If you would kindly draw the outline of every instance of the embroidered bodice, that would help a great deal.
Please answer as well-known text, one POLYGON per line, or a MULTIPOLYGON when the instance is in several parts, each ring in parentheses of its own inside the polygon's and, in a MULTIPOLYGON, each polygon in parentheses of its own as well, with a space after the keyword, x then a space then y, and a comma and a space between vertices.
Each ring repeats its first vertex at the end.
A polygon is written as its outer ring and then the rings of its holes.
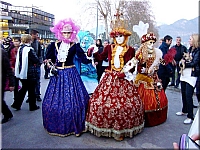
POLYGON ((57 58, 58 52, 58 50, 61 44, 61 42, 58 43, 52 42, 50 46, 48 48, 47 52, 46 59, 51 59, 54 64, 55 62, 55 65, 59 67, 63 66, 63 63, 64 63, 64 66, 69 66, 74 65, 74 61, 73 60, 76 54, 77 55, 79 59, 80 57, 81 62, 85 64, 87 64, 91 63, 91 60, 87 59, 87 58, 79 43, 70 43, 70 47, 68 51, 67 57, 65 62, 60 62, 60 60, 59 62, 57 58), (57 48, 56 46, 57 43, 57 48))

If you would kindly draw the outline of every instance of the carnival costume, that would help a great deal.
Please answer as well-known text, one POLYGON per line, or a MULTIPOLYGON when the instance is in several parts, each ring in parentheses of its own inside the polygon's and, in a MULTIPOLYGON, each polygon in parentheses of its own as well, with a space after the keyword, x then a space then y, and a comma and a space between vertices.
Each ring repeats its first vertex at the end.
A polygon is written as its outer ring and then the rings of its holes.
MULTIPOLYGON (((92 62, 93 63, 88 64, 81 63, 80 74, 81 74, 81 78, 86 88, 88 93, 91 94, 93 93, 98 84, 97 75, 97 71, 93 64, 91 64, 94 63, 95 62, 92 62)), ((81 47, 84 51, 87 56, 87 54, 88 48, 94 45, 92 45, 93 43, 93 39, 88 31, 79 31, 78 36, 80 40, 80 45, 81 47)))
POLYGON ((159 48, 154 48, 153 45, 156 41, 156 36, 152 33, 144 34, 139 31, 144 31, 144 33, 146 32, 148 28, 148 24, 143 24, 143 22, 139 22, 139 26, 135 25, 132 30, 138 33, 138 34, 141 38, 141 45, 139 49, 137 50, 135 58, 138 60, 137 70, 137 74, 135 79, 134 82, 135 84, 138 88, 138 92, 143 102, 145 110, 145 126, 155 126, 160 124, 166 121, 167 118, 168 102, 166 95, 162 87, 161 82, 158 77, 157 75, 157 71, 159 67, 160 62, 162 62, 162 52, 159 48), (138 28, 143 27, 147 29, 142 30, 138 28))
POLYGON ((85 120, 89 97, 88 93, 74 64, 73 59, 76 54, 81 61, 86 64, 91 63, 91 59, 89 61, 81 48, 79 43, 76 43, 76 36, 80 28, 80 27, 75 24, 71 18, 59 21, 51 30, 53 32, 60 42, 52 42, 48 48, 48 52, 45 59, 51 59, 52 62, 55 63, 55 68, 51 67, 51 72, 55 76, 51 76, 44 98, 42 105, 43 124, 45 128, 50 135, 66 136, 72 134, 79 136, 81 132, 85 130, 85 120), (63 38, 63 32, 72 34, 69 38, 63 38))
POLYGON ((144 111, 142 101, 138 95, 137 89, 132 82, 124 78, 127 78, 126 74, 122 71, 124 64, 130 60, 134 55, 134 49, 127 45, 128 38, 131 34, 131 32, 125 29, 125 22, 120 19, 119 13, 116 14, 116 19, 112 25, 112 30, 110 34, 114 41, 114 44, 106 46, 103 52, 100 54, 97 52, 93 54, 94 58, 98 61, 108 58, 109 64, 108 69, 105 70, 105 74, 97 87, 89 101, 89 103, 86 120, 86 126, 89 131, 98 137, 102 136, 113 137, 117 140, 123 140, 124 137, 132 137, 142 131, 144 126, 144 111), (116 40, 116 36, 124 36, 124 41, 120 45, 116 40))

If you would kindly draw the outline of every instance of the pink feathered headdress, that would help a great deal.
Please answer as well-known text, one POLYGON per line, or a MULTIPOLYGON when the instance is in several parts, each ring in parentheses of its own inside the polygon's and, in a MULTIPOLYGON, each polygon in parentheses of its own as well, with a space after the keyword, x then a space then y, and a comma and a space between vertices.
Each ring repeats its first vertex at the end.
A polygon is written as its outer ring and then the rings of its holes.
POLYGON ((78 33, 80 29, 80 26, 76 25, 74 21, 70 18, 68 18, 66 19, 60 20, 56 25, 54 22, 54 27, 51 27, 50 29, 55 35, 55 36, 57 39, 66 43, 75 42, 77 41, 77 36, 76 36, 78 33), (66 27, 70 28, 71 34, 70 38, 69 39, 65 39, 63 36, 63 30, 66 30, 66 27))

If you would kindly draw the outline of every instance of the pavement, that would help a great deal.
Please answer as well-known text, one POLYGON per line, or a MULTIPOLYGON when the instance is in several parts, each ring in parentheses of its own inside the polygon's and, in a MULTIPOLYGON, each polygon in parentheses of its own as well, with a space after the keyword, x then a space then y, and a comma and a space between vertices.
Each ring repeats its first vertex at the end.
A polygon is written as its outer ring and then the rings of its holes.
MULTIPOLYGON (((14 116, 10 121, 2 125, 2 139, 0 144, 2 149, 84 149, 147 149, 173 149, 172 142, 179 142, 180 136, 185 133, 188 133, 192 124, 186 125, 182 122, 186 119, 186 116, 176 116, 176 111, 181 111, 182 105, 180 89, 176 89, 172 87, 167 87, 166 93, 168 100, 168 117, 166 121, 162 124, 157 126, 151 127, 146 127, 141 133, 137 135, 132 138, 125 138, 122 142, 117 141, 112 138, 102 137, 97 137, 88 132, 83 134, 79 138, 72 135, 65 137, 52 136, 47 133, 43 127, 42 120, 42 114, 41 109, 33 112, 29 111, 28 104, 24 101, 21 110, 17 111, 13 110, 10 106, 13 101, 13 92, 5 92, 5 99, 14 116)), ((41 85, 41 97, 43 98, 49 79, 44 79, 44 72, 42 66, 41 85)), ((193 97, 195 106, 198 105, 197 100, 195 94, 193 97)), ((37 102, 38 105, 41 106, 43 102, 37 102)), ((194 108, 194 114, 196 114, 197 108, 194 108)))

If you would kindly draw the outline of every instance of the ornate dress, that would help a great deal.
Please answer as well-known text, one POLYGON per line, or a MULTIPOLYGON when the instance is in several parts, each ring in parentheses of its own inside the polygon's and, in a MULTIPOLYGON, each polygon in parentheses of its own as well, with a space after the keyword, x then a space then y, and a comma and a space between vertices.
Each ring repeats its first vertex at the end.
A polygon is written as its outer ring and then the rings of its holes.
POLYGON ((108 45, 101 54, 95 53, 93 54, 95 58, 99 61, 103 60, 106 58, 108 58, 110 66, 104 71, 106 72, 93 94, 89 101, 88 109, 87 113, 86 122, 86 126, 89 131, 98 137, 102 136, 113 137, 117 139, 122 136, 125 137, 132 137, 142 131, 144 126, 144 111, 142 101, 139 96, 137 89, 132 82, 118 76, 124 65, 128 61, 134 56, 134 49, 130 47, 125 46, 121 52, 122 53, 118 53, 118 48, 114 48, 114 45, 108 45), (116 59, 120 65, 117 69, 116 67, 116 59))
POLYGON ((86 112, 88 104, 89 96, 78 72, 73 62, 73 57, 74 59, 75 54, 80 58, 83 63, 91 63, 91 61, 87 59, 84 53, 79 44, 70 43, 70 47, 68 51, 68 55, 65 62, 59 62, 57 58, 58 53, 61 43, 55 44, 57 43, 51 43, 46 58, 51 59, 53 63, 55 60, 55 65, 58 71, 58 76, 51 76, 44 98, 42 105, 43 124, 45 128, 50 135, 66 136, 72 134, 79 134, 85 130, 85 122, 86 112))
POLYGON ((161 86, 160 81, 158 78, 157 73, 158 67, 160 62, 160 58, 162 58, 162 51, 156 48, 154 49, 154 53, 145 55, 145 53, 141 51, 136 54, 136 59, 139 61, 137 69, 138 73, 134 81, 135 85, 138 87, 138 92, 143 102, 145 110, 145 126, 155 126, 160 124, 166 121, 167 117, 168 101, 165 93, 161 86), (153 73, 148 73, 148 69, 149 70, 154 70, 153 73), (141 71, 143 67, 147 70, 144 72, 141 71))

